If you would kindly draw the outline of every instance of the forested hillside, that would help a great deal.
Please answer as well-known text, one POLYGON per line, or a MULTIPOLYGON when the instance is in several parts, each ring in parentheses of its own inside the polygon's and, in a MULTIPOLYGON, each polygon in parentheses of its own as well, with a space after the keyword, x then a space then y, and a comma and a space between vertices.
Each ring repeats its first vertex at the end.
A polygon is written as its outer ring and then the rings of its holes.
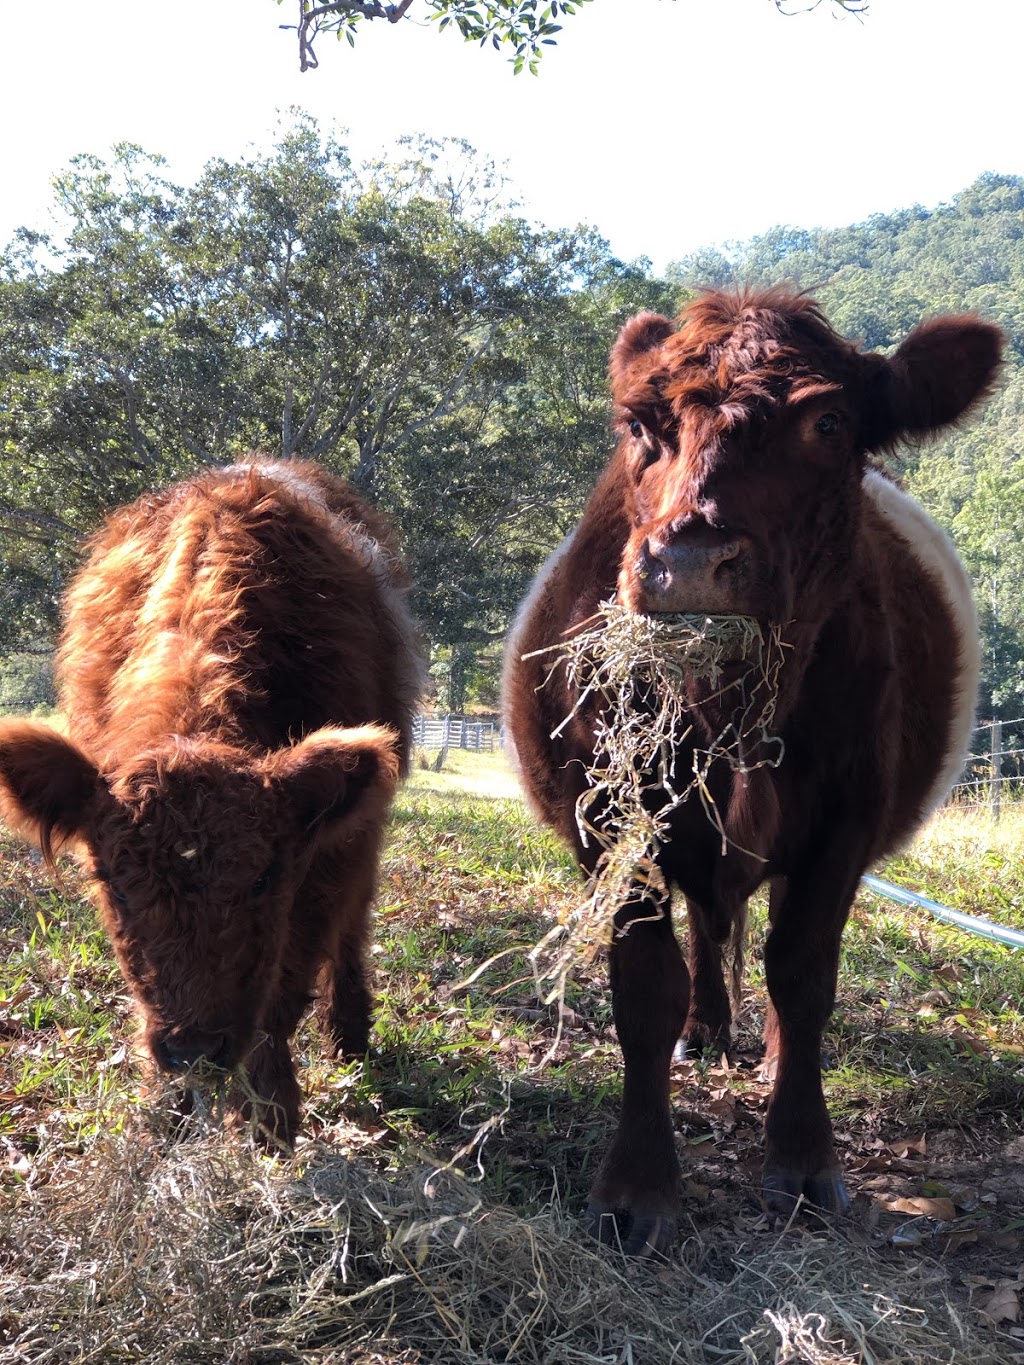
POLYGON ((952 534, 975 582, 985 642, 985 664, 980 711, 1007 719, 1024 716, 1024 178, 987 174, 946 204, 930 210, 917 206, 842 229, 805 230, 783 226, 727 252, 710 248, 680 262, 667 271, 671 282, 682 287, 791 280, 815 293, 838 330, 872 349, 891 350, 921 317, 947 311, 973 310, 1005 327, 1009 343, 1006 369, 998 393, 966 428, 933 444, 901 452, 900 469, 906 484, 952 534))
POLYGON ((939 209, 914 208, 839 230, 775 229, 751 243, 700 252, 654 280, 641 266, 619 263, 595 231, 536 229, 507 202, 494 171, 465 145, 408 144, 387 163, 356 167, 343 147, 303 119, 262 160, 212 163, 190 190, 167 183, 159 159, 125 146, 108 161, 82 156, 54 186, 61 227, 49 238, 21 233, 0 257, 0 659, 52 638, 57 600, 86 535, 109 508, 172 479, 255 450, 317 458, 348 477, 400 523, 443 704, 460 707, 475 691, 492 695, 496 659, 508 621, 535 568, 572 523, 609 449, 605 371, 608 346, 623 318, 643 307, 672 313, 698 285, 793 280, 816 293, 839 330, 873 348, 891 348, 924 314, 972 308, 1004 325, 1011 341, 1005 384, 977 423, 939 445, 903 453, 904 478, 955 536, 977 584, 988 657, 981 710, 1024 715, 1024 481, 1024 180, 988 175, 939 209))

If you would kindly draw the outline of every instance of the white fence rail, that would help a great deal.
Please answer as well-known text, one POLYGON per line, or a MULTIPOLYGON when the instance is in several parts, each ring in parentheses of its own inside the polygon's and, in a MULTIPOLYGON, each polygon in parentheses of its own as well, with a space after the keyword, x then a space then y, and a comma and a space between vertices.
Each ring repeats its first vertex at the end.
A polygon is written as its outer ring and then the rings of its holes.
POLYGON ((494 721, 476 721, 455 715, 419 716, 413 721, 412 736, 414 744, 422 748, 445 750, 449 748, 458 748, 479 752, 491 751, 500 746, 499 726, 494 721))
MULTIPOLYGON (((950 801, 962 806, 974 806, 988 810, 998 820, 1003 801, 1024 798, 1024 748, 1004 743, 1004 736, 1024 738, 1024 718, 1012 721, 994 722, 980 726, 973 733, 971 751, 960 779, 952 791, 950 801)), ((413 742, 421 748, 445 751, 451 747, 480 752, 490 752, 502 746, 501 726, 493 721, 477 721, 456 715, 418 716, 413 723, 413 742)))

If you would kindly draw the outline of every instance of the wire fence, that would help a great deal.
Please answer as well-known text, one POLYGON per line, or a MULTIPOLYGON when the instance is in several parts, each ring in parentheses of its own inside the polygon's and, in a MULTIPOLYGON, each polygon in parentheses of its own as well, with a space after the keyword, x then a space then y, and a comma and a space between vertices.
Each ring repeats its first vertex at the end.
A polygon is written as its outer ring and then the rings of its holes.
POLYGON ((26 650, 0 658, 0 714, 28 714, 40 708, 52 708, 55 703, 52 651, 48 648, 42 647, 35 650, 26 650))
POLYGON ((952 804, 988 810, 992 817, 998 821, 1004 803, 1024 798, 1024 718, 1013 720, 996 720, 977 727, 972 736, 971 750, 960 779, 954 787, 949 799, 952 804))

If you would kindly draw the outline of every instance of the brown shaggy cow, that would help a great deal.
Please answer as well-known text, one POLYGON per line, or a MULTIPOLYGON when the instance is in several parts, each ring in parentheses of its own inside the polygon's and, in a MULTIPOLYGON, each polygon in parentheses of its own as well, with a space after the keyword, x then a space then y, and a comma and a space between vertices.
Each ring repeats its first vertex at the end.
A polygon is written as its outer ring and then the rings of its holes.
MULTIPOLYGON (((726 845, 698 799, 679 805, 656 859, 667 883, 683 893, 689 917, 688 970, 667 913, 641 886, 618 912, 610 962, 615 1023, 626 1070, 620 1126, 592 1187, 589 1220, 594 1231, 636 1253, 664 1248, 675 1234, 679 1176, 669 1104, 669 1062, 680 1034, 693 1046, 718 1046, 730 1036, 730 1003, 722 972, 722 945, 739 932, 748 895, 769 881, 771 927, 764 950, 771 1007, 765 1038, 777 1075, 765 1126, 764 1193, 771 1209, 789 1211, 798 1195, 833 1211, 847 1206, 820 1080, 820 1036, 833 1007, 841 933, 863 870, 909 837, 947 792, 961 764, 977 698, 978 648, 969 585, 947 538, 909 497, 865 461, 904 436, 933 432, 956 421, 990 388, 1000 362, 1001 334, 973 317, 943 317, 918 326, 891 357, 864 353, 838 336, 807 297, 776 289, 761 294, 707 294, 686 308, 677 325, 645 313, 625 324, 612 351, 610 371, 620 442, 577 527, 542 569, 517 618, 506 655, 505 712, 525 787, 539 814, 574 843, 583 871, 591 871, 600 850, 582 842, 574 814, 593 756, 598 699, 589 696, 563 727, 579 700, 551 659, 521 656, 554 644, 612 597, 639 613, 740 613, 781 628, 785 645, 774 728, 785 744, 781 765, 743 772, 718 759, 708 774, 708 791, 725 825, 726 845)), ((675 752, 675 774, 690 774, 695 746, 705 746, 730 716, 692 677, 686 693, 694 730, 675 752)))
POLYGON ((299 1117, 299 1092, 288 1042, 321 979, 324 1024, 341 1053, 360 1056, 367 1048, 371 1003, 364 960, 382 831, 397 778, 409 759, 410 721, 422 681, 417 639, 404 599, 406 580, 389 528, 346 485, 311 464, 254 462, 209 473, 115 512, 92 540, 90 556, 69 590, 57 670, 68 739, 40 722, 8 721, 0 725, 0 810, 40 844, 48 860, 65 842, 76 845, 144 1025, 146 1049, 159 1069, 176 1074, 201 1063, 248 1070, 259 1119, 283 1141, 291 1138, 299 1117))

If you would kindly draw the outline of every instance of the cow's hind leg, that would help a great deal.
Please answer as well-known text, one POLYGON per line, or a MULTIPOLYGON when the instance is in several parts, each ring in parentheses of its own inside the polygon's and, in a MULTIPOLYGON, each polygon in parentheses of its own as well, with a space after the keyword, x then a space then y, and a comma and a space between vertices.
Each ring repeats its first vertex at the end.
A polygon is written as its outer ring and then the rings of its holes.
POLYGON ((765 1125, 766 1147, 763 1186, 766 1202, 771 1210, 789 1215, 801 1196, 809 1203, 832 1212, 846 1211, 849 1201, 833 1146, 832 1130, 821 1085, 821 1044, 823 1030, 834 1004, 841 936, 858 881, 862 849, 836 835, 822 843, 805 865, 792 872, 772 897, 772 926, 765 947, 766 980, 773 1007, 766 1030, 769 1057, 774 1057, 776 1077, 765 1125))
POLYGON ((616 916, 616 932, 610 952, 610 970, 615 1024, 624 1059, 624 1092, 619 1127, 591 1190, 587 1224, 600 1240, 621 1247, 628 1254, 654 1255, 665 1252, 677 1239, 679 1208, 679 1172, 669 1105, 669 1074, 673 1051, 686 1018, 689 992, 688 972, 672 928, 668 903, 639 898, 625 905, 616 916))
POLYGON ((318 1013, 321 1026, 334 1052, 347 1059, 361 1058, 368 1052, 373 1002, 368 980, 367 955, 371 929, 371 908, 375 889, 377 866, 377 840, 371 847, 360 847, 360 861, 354 865, 350 859, 338 867, 335 876, 318 875, 315 893, 329 902, 324 911, 330 926, 327 936, 327 959, 324 967, 318 1013))
POLYGON ((730 1047, 732 1013, 730 998, 724 979, 722 942, 712 934, 708 915, 698 903, 687 897, 688 933, 688 960, 690 979, 689 1005, 682 1036, 687 1054, 706 1054, 717 1058, 730 1047))

